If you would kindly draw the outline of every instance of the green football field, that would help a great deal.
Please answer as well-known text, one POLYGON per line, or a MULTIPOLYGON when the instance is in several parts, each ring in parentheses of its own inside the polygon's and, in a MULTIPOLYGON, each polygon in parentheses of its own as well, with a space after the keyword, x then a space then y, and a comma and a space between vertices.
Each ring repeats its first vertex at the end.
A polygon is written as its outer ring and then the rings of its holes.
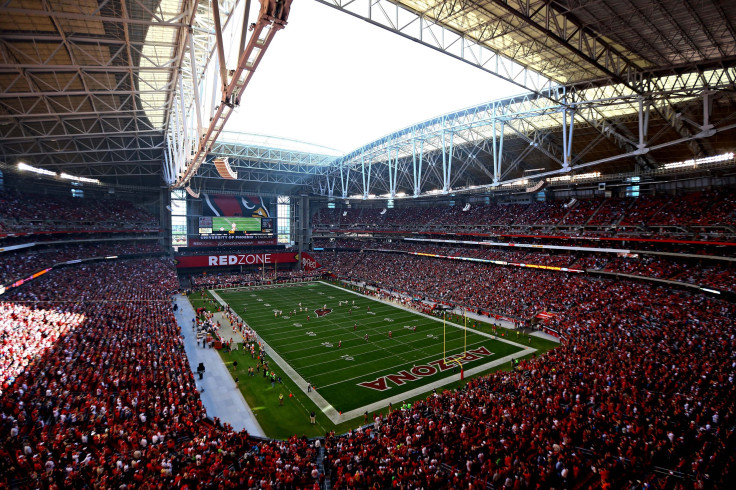
POLYGON ((235 310, 257 333, 280 356, 306 381, 315 386, 319 394, 341 413, 355 410, 383 400, 396 399, 397 395, 414 393, 429 384, 457 376, 459 365, 449 359, 464 356, 463 367, 466 371, 491 367, 491 363, 506 356, 522 353, 524 346, 503 342, 448 322, 444 327, 443 321, 394 306, 324 283, 298 283, 282 287, 218 290, 217 294, 235 310), (324 308, 328 313, 318 317, 317 311, 324 308), (276 317, 273 310, 280 310, 284 313, 276 317))

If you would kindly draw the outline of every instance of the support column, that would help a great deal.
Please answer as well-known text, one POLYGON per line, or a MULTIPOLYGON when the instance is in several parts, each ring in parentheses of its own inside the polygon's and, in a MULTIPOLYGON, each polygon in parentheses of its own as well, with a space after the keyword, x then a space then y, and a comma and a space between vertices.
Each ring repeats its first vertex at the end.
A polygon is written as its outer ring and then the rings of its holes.
POLYGON ((574 122, 574 112, 566 108, 563 111, 563 125, 562 129, 563 143, 563 164, 562 171, 569 171, 571 167, 572 142, 574 122), (568 120, 568 113, 569 115, 569 123, 568 120))
POLYGON ((716 133, 715 132, 714 127, 709 118, 712 110, 712 105, 711 92, 707 91, 703 91, 703 123, 702 130, 699 136, 701 137, 709 137, 716 133))
POLYGON ((498 147, 501 146, 502 151, 503 125, 502 121, 502 125, 500 146, 498 142, 496 126, 497 122, 495 116, 492 120, 492 148, 493 156, 492 154, 493 162, 493 184, 497 186, 501 173, 501 167, 500 162, 502 153, 498 147))
POLYGON ((367 175, 366 172, 365 163, 364 159, 364 155, 361 155, 361 168, 362 172, 363 194, 363 198, 364 200, 368 199, 369 193, 370 181, 372 164, 371 166, 369 161, 367 175))
POLYGON ((398 170, 398 165, 399 149, 397 146, 395 156, 392 164, 391 151, 389 147, 387 151, 388 155, 388 159, 389 183, 389 197, 392 201, 395 197, 396 193, 396 189, 398 170))
POLYGON ((443 129, 442 136, 442 158, 443 180, 443 188, 442 190, 443 194, 447 194, 449 192, 451 177, 452 156, 453 150, 453 142, 454 132, 451 132, 450 143, 449 158, 447 154, 445 139, 445 135, 446 133, 443 129))
POLYGON ((302 194, 297 198, 293 196, 290 200, 291 213, 293 218, 292 223, 293 225, 291 234, 299 255, 299 262, 298 266, 299 270, 303 270, 302 263, 302 253, 311 250, 310 200, 308 195, 302 194))
POLYGON ((650 105, 648 101, 646 103, 641 95, 638 99, 638 122, 639 136, 636 153, 640 155, 648 152, 646 139, 648 130, 649 114, 650 105))
POLYGON ((341 163, 340 170, 341 193, 342 199, 347 199, 347 195, 349 182, 349 168, 346 169, 341 163))
POLYGON ((423 146, 424 140, 421 140, 420 145, 419 163, 417 168, 416 153, 416 139, 413 139, 413 146, 412 150, 413 156, 413 197, 418 197, 421 192, 421 178, 422 174, 423 154, 423 146))
POLYGON ((393 180, 393 173, 391 155, 391 150, 390 145, 387 149, 387 161, 388 169, 389 191, 389 199, 393 199, 394 195, 393 180))

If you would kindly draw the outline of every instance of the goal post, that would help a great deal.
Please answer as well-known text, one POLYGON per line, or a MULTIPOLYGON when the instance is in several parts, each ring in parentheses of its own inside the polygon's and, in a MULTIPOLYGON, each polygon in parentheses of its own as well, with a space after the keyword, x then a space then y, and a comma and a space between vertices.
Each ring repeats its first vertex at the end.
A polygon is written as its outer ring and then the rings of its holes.
POLYGON ((463 310, 464 325, 463 329, 464 333, 464 343, 463 350, 462 354, 455 356, 448 360, 446 352, 446 311, 443 311, 443 362, 449 363, 456 362, 460 368, 460 380, 464 379, 464 371, 463 366, 461 360, 465 358, 467 354, 467 310, 463 310))

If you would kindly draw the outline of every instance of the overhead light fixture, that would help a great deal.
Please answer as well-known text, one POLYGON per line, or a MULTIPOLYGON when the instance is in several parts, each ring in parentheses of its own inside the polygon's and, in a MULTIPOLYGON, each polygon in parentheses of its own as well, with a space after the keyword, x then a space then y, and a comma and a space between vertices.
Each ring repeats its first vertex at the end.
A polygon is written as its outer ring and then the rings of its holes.
POLYGON ((18 169, 22 171, 28 171, 39 174, 53 176, 58 175, 54 172, 39 168, 31 166, 23 162, 19 162, 17 165, 18 169))
POLYGON ((566 181, 587 179, 596 178, 601 176, 601 172, 591 172, 575 175, 567 175, 548 178, 546 182, 555 182, 566 181))
POLYGON ((523 179, 518 181, 502 184, 501 187, 521 186, 524 185, 524 186, 528 184, 528 179, 523 179))
POLYGON ((60 175, 61 178, 80 182, 93 183, 98 184, 101 182, 97 179, 94 179, 90 178, 75 176, 62 172, 60 175))
POLYGON ((716 163, 724 161, 733 160, 735 154, 731 152, 722 154, 698 159, 694 159, 678 162, 668 163, 661 166, 660 168, 667 169, 686 167, 694 167, 703 164, 716 163))

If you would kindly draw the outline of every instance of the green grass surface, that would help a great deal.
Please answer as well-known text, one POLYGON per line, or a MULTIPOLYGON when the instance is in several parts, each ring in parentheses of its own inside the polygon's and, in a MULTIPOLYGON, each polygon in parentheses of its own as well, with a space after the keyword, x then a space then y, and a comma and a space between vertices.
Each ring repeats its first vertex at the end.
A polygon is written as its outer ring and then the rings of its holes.
POLYGON ((301 283, 289 287, 266 289, 221 290, 217 293, 240 314, 273 349, 305 380, 312 383, 326 400, 339 411, 346 412, 451 376, 455 370, 451 369, 425 376, 410 374, 413 366, 440 366, 431 364, 449 356, 463 355, 466 343, 468 351, 484 347, 492 353, 464 365, 469 369, 519 351, 518 347, 480 335, 470 327, 467 332, 448 323, 445 328, 441 319, 430 318, 341 289, 319 283, 301 283), (361 386, 361 382, 370 382, 384 378, 387 389, 381 391, 361 386), (393 381, 383 377, 406 372, 416 380, 393 381), (325 306, 333 312, 319 318, 314 311, 325 306), (283 310, 284 314, 275 318, 273 309, 283 310), (349 301, 347 305, 339 306, 339 301, 349 301), (298 312, 300 301, 305 311, 298 312))
MULTIPOLYGON (((347 290, 319 284, 303 285, 271 289, 237 290, 219 290, 218 294, 249 322, 269 344, 283 346, 282 356, 300 367, 299 374, 317 385, 319 379, 336 379, 339 383, 331 390, 317 386, 321 394, 332 393, 332 397, 349 401, 367 389, 357 386, 353 378, 375 379, 377 374, 364 375, 365 368, 355 365, 357 356, 386 372, 398 373, 398 369, 388 369, 389 366, 413 366, 399 356, 420 358, 418 345, 442 358, 441 340, 426 337, 429 332, 441 333, 443 323, 410 312, 379 303, 369 298, 356 295, 347 290), (299 305, 310 306, 310 321, 306 322, 306 312, 297 313, 295 318, 274 318, 272 309, 283 309, 285 314, 299 305), (326 304, 334 310, 326 317, 316 317, 313 310, 326 304), (320 374, 328 364, 319 364, 326 360, 337 366, 337 372, 320 374), (331 349, 322 345, 326 338, 336 339, 331 349), (417 325, 417 333, 401 328, 405 325, 417 325), (338 307, 339 300, 351 301, 348 307, 338 307), (425 329, 425 341, 420 343, 420 329, 425 329), (354 361, 345 361, 341 355, 353 355, 354 361), (337 341, 343 339, 343 348, 337 349, 337 341), (349 314, 354 299, 358 307, 349 314), (387 347, 399 357, 389 357, 387 347), (367 315, 368 304, 376 315, 367 315), (369 343, 363 340, 364 333, 369 333, 369 343), (394 339, 387 339, 388 330, 392 331, 394 339), (308 331, 315 332, 315 337, 305 335, 308 331), (405 343, 415 345, 413 349, 406 348, 405 343), (353 332, 354 323, 358 323, 358 330, 353 332), (387 322, 383 318, 393 318, 394 322, 387 322), (410 320, 399 324, 399 318, 410 320), (292 323, 301 323, 303 327, 296 327, 292 323)), ((242 350, 230 353, 219 351, 232 376, 238 378, 241 391, 268 437, 285 439, 295 434, 311 437, 323 435, 327 431, 346 432, 363 424, 363 416, 357 417, 337 425, 333 424, 272 360, 269 367, 283 379, 272 388, 269 380, 260 373, 253 377, 247 375, 248 367, 257 365, 249 354, 242 350), (313 410, 317 416, 317 425, 309 424, 309 414, 313 410), (284 406, 279 406, 278 393, 284 393, 284 406), (237 369, 232 368, 237 359, 237 369)), ((555 342, 517 334, 514 330, 497 328, 495 332, 515 342, 537 348, 537 355, 557 346, 555 342)), ((195 308, 202 306, 211 311, 218 311, 213 298, 207 291, 203 300, 199 292, 188 297, 195 308)), ((467 341, 480 340, 494 353, 498 352, 497 345, 508 345, 481 337, 470 331, 467 341)), ((463 345, 458 337, 464 333, 448 326, 448 351, 452 341, 463 345)), ((488 323, 476 322, 476 331, 492 333, 494 328, 488 323)), ((480 375, 509 368, 508 362, 485 370, 480 375)), ((446 384, 443 389, 460 388, 467 380, 446 384)), ((392 396, 396 387, 378 394, 378 398, 392 396)), ((381 408, 370 413, 370 421, 376 412, 386 413, 387 401, 381 408)), ((405 399, 411 401, 427 397, 425 393, 405 399)), ((412 382, 408 388, 412 390, 419 382, 412 382)), ((353 402, 352 405, 361 406, 366 402, 353 402)), ((454 321, 463 322, 457 316, 454 321)))
POLYGON ((209 292, 208 290, 203 291, 204 299, 199 292, 197 292, 189 295, 188 298, 193 307, 195 311, 199 308, 202 307, 213 313, 218 311, 219 304, 209 292))
POLYGON ((232 376, 239 379, 238 385, 248 404, 266 435, 273 438, 286 439, 295 434, 310 437, 324 436, 326 432, 334 430, 340 434, 363 425, 363 416, 337 425, 333 424, 299 388, 283 372, 275 363, 269 362, 269 370, 275 371, 282 379, 282 383, 271 387, 270 378, 264 378, 261 372, 252 377, 247 376, 248 366, 255 366, 258 360, 252 360, 250 354, 242 350, 230 352, 220 351, 221 356, 232 376), (312 425, 309 420, 311 410, 316 413, 316 424, 312 425), (278 397, 282 392, 284 396, 284 404, 280 406, 278 397), (233 360, 238 362, 237 368, 233 369, 233 360))

